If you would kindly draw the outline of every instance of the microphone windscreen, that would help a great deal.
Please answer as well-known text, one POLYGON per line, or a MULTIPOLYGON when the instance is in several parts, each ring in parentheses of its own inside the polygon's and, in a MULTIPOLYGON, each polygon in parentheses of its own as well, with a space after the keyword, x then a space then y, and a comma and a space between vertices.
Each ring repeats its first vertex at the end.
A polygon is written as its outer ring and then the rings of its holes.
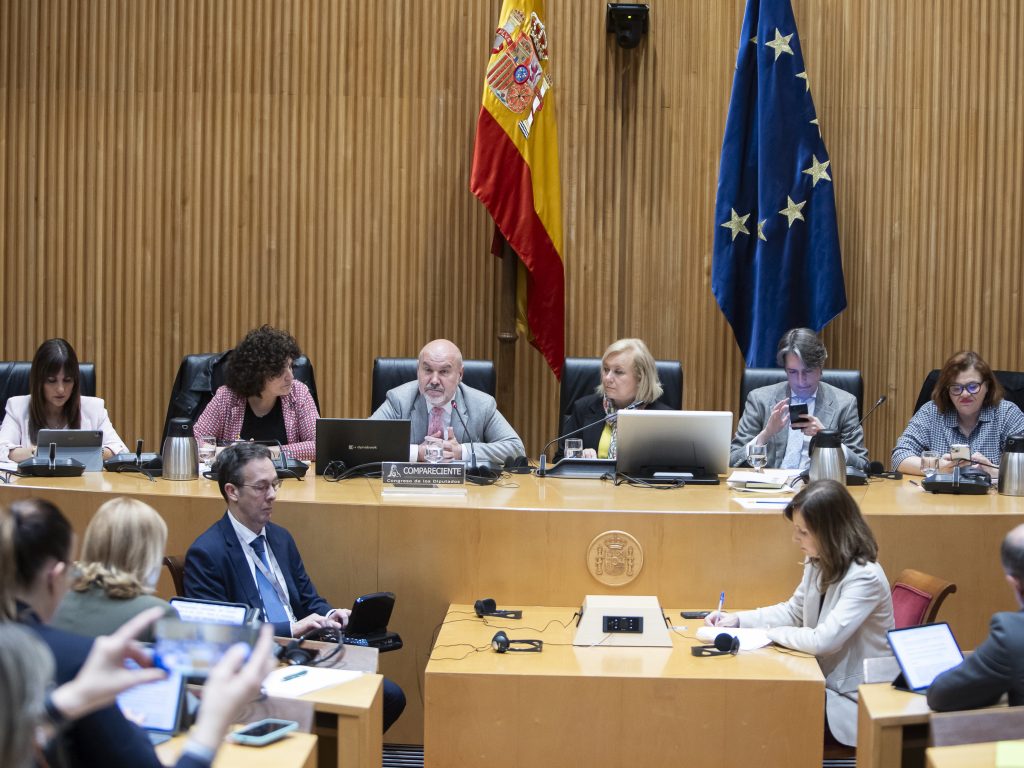
POLYGON ((885 471, 884 466, 882 462, 876 461, 870 461, 868 467, 868 475, 877 475, 882 473, 885 471))
POLYGON ((715 637, 714 644, 715 648, 722 652, 735 652, 738 648, 739 640, 734 636, 724 632, 719 634, 715 637))

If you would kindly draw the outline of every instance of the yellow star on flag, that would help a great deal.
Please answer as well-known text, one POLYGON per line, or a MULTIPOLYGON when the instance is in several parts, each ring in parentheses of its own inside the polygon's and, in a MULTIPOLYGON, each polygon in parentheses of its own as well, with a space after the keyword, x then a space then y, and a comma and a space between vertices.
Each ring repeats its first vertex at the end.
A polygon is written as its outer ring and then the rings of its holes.
POLYGON ((763 232, 763 227, 767 220, 767 219, 758 221, 758 238, 763 241, 767 242, 767 239, 763 232))
POLYGON ((795 202, 787 194, 787 207, 778 212, 786 216, 788 221, 788 227, 790 228, 795 220, 805 220, 801 212, 802 208, 806 205, 806 201, 797 203, 795 202))
POLYGON ((804 79, 806 85, 805 92, 809 91, 809 78, 806 71, 799 73, 795 76, 800 79, 804 79))
POLYGON ((829 159, 823 162, 819 162, 814 154, 812 154, 812 166, 802 171, 803 173, 811 176, 812 180, 812 187, 816 186, 819 180, 832 181, 826 170, 830 163, 829 159))
POLYGON ((820 124, 818 118, 812 119, 814 120, 809 121, 809 123, 815 125, 818 129, 819 135, 819 139, 821 136, 820 124))
POLYGON ((794 56, 794 50, 790 47, 789 42, 794 35, 793 33, 783 37, 777 27, 775 30, 775 39, 764 44, 775 51, 775 62, 783 52, 794 56))
POLYGON ((749 218, 750 214, 742 216, 738 215, 735 209, 731 209, 731 219, 720 225, 724 228, 730 229, 732 233, 733 242, 739 233, 750 235, 745 225, 746 220, 749 218))

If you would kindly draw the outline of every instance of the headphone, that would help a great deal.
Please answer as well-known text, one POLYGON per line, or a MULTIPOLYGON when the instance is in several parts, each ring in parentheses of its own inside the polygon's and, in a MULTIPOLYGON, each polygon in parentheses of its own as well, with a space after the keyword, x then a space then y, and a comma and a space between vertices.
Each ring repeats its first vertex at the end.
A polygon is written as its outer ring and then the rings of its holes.
POLYGON ((515 652, 541 652, 543 647, 543 641, 538 639, 510 639, 504 631, 499 631, 492 637, 491 646, 494 651, 498 653, 515 652), (510 646, 513 644, 525 645, 527 647, 515 648, 510 646))
POLYGON ((724 632, 716 635, 713 645, 699 645, 690 647, 692 655, 698 657, 713 656, 736 655, 740 648, 740 642, 739 637, 724 632))
POLYGON ((522 610, 497 609, 496 602, 492 597, 475 600, 474 609, 476 616, 481 618, 488 616, 511 619, 522 619, 522 610))

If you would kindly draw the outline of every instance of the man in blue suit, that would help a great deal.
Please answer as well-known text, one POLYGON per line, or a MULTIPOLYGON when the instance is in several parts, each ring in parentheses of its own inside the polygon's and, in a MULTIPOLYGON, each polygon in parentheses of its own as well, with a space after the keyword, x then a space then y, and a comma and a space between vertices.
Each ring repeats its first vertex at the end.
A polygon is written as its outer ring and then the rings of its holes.
MULTIPOLYGON (((270 522, 277 491, 280 485, 269 449, 256 443, 237 443, 223 450, 217 461, 218 485, 227 505, 227 512, 192 544, 186 555, 184 586, 187 597, 246 604, 259 608, 264 620, 273 624, 276 636, 298 637, 319 629, 340 629, 347 624, 350 610, 331 607, 319 594, 306 571, 293 538, 287 530, 270 522)), ((405 697, 400 687, 385 678, 383 689, 383 721, 385 732, 404 710, 405 697)))

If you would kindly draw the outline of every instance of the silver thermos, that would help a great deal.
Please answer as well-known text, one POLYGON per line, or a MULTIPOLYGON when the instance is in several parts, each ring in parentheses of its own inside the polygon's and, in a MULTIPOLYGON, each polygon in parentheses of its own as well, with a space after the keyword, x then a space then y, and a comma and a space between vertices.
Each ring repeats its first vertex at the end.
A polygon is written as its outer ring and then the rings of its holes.
POLYGON ((809 449, 810 459, 809 476, 810 482, 826 479, 831 479, 846 485, 846 464, 840 434, 833 430, 822 430, 813 437, 809 449))
POLYGON ((1024 496, 1024 433, 1008 437, 1000 463, 998 483, 998 492, 1003 495, 1016 496, 1024 496))
POLYGON ((180 417, 171 419, 162 448, 162 477, 167 480, 193 480, 198 479, 198 448, 196 440, 193 435, 191 419, 180 417))

